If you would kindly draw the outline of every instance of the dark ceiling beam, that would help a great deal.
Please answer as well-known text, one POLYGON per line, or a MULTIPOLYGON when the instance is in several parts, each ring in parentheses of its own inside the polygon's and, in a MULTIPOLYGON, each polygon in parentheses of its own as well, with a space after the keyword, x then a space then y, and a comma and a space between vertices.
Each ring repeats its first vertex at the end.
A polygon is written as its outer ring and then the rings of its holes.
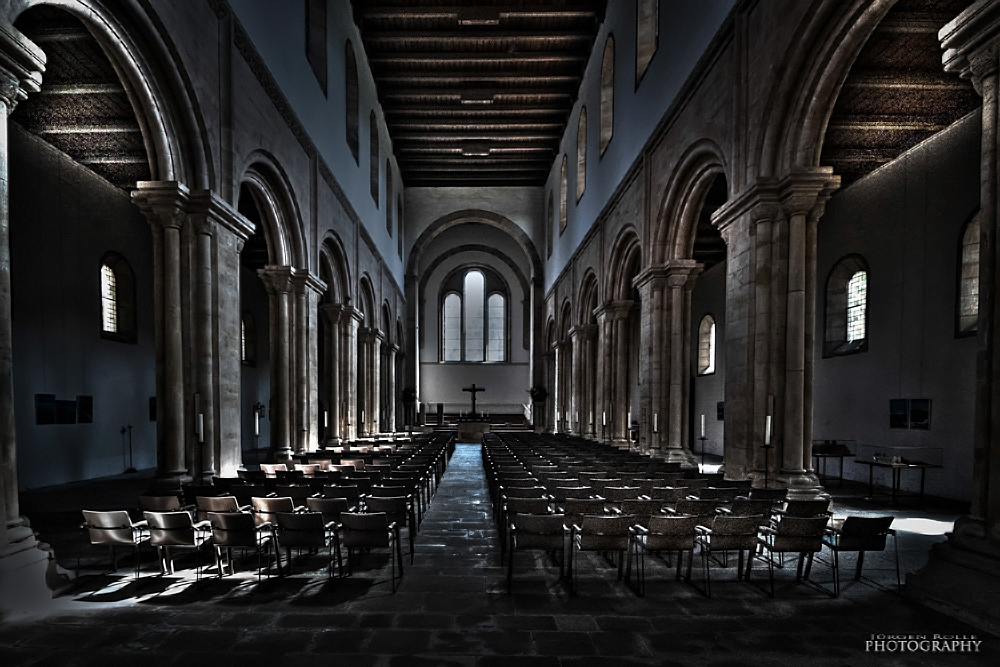
POLYGON ((373 67, 406 65, 439 66, 453 63, 459 66, 480 65, 502 65, 519 66, 531 63, 550 65, 557 63, 585 64, 588 59, 588 54, 580 52, 559 51, 549 52, 505 53, 461 52, 441 52, 437 53, 403 52, 395 53, 377 52, 369 56, 369 60, 373 67))
POLYGON ((36 134, 42 135, 101 134, 131 134, 140 133, 141 131, 138 125, 125 123, 107 123, 109 124, 91 125, 57 125, 53 124, 36 126, 33 130, 36 134))
POLYGON ((844 89, 851 89, 868 88, 880 90, 934 90, 957 91, 965 90, 969 84, 965 81, 956 77, 950 77, 937 73, 892 69, 864 71, 853 73, 844 84, 844 89))
POLYGON ((822 151, 821 163, 833 165, 837 173, 840 173, 836 168, 838 164, 847 163, 886 163, 895 159, 903 152, 904 148, 859 148, 837 147, 822 151))
POLYGON ((565 119, 569 114, 569 110, 557 109, 531 109, 499 109, 491 108, 469 109, 390 109, 384 110, 393 127, 397 126, 397 119, 406 119, 412 122, 414 118, 429 122, 433 119, 452 119, 468 121, 476 123, 511 120, 536 117, 540 120, 549 119, 565 119))
POLYGON ((471 8, 467 5, 439 6, 432 7, 420 6, 372 6, 362 1, 353 3, 355 20, 372 19, 414 19, 459 16, 473 17, 477 14, 486 19, 495 15, 501 18, 515 16, 519 17, 594 18, 603 13, 603 2, 596 0, 572 0, 572 2, 557 3, 553 2, 535 5, 522 5, 512 4, 481 8, 471 8))
POLYGON ((380 90, 388 86, 394 86, 420 88, 434 86, 441 86, 452 90, 459 86, 463 89, 476 89, 480 87, 497 88, 505 90, 513 88, 525 88, 547 90, 563 87, 575 92, 580 80, 580 76, 540 74, 527 77, 520 74, 487 73, 483 72, 461 76, 451 73, 437 73, 415 72, 404 76, 392 73, 377 77, 380 90))
POLYGON ((125 92, 123 87, 119 84, 115 83, 83 84, 44 84, 38 95, 94 95, 121 94, 125 92))
POLYGON ((588 35, 568 30, 507 30, 497 29, 486 32, 470 32, 466 30, 418 30, 408 31, 389 30, 381 31, 370 30, 365 33, 365 42, 377 48, 386 48, 398 43, 411 44, 422 44, 429 48, 439 48, 443 46, 450 49, 481 48, 485 44, 496 44, 497 49, 506 50, 512 46, 519 46, 531 49, 539 48, 546 50, 557 44, 570 48, 578 47, 587 48, 592 40, 588 35))
POLYGON ((394 136, 403 136, 407 133, 458 134, 465 132, 494 133, 518 133, 522 132, 535 133, 541 133, 551 136, 561 137, 563 132, 563 125, 556 122, 542 122, 536 123, 515 121, 511 122, 495 122, 491 123, 483 122, 454 123, 430 119, 397 122, 392 125, 398 131, 394 136))
POLYGON ((879 131, 904 132, 936 132, 947 128, 951 123, 943 123, 932 117, 922 116, 886 117, 868 117, 861 115, 850 115, 842 114, 830 119, 827 130, 842 130, 874 132, 879 131))
POLYGON ((393 135, 394 144, 398 147, 414 143, 422 145, 431 142, 449 144, 453 143, 490 142, 500 145, 549 142, 557 141, 561 136, 554 132, 550 134, 526 133, 519 134, 505 133, 501 131, 493 133, 463 131, 445 134, 435 133, 397 133, 393 135))

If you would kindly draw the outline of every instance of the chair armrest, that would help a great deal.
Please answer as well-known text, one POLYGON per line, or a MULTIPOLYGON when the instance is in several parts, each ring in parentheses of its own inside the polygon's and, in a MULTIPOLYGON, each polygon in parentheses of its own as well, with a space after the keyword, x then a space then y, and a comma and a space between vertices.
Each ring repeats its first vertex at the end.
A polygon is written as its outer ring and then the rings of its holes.
POLYGON ((146 528, 148 527, 148 523, 145 519, 134 522, 132 525, 133 528, 146 528))
POLYGON ((715 512, 718 514, 731 514, 731 508, 721 507, 722 506, 715 508, 715 512))
POLYGON ((253 510, 252 505, 244 505, 242 506, 238 506, 237 509, 240 512, 252 512, 253 510))
POLYGON ((758 529, 760 534, 769 535, 776 535, 777 531, 773 528, 769 526, 760 526, 758 529))
POLYGON ((611 507, 611 513, 617 515, 621 515, 623 514, 620 508, 616 507, 612 506, 614 507, 611 507))
POLYGON ((207 530, 211 530, 211 522, 208 520, 202 520, 204 521, 199 521, 193 524, 194 529, 207 530))
POLYGON ((330 521, 325 524, 325 529, 329 531, 330 530, 336 530, 339 526, 338 522, 334 521, 330 521))
POLYGON ((702 535, 711 535, 713 531, 711 528, 704 526, 699 524, 695 526, 695 531, 702 535))
POLYGON ((630 527, 630 531, 636 534, 641 533, 645 535, 650 533, 649 529, 640 525, 636 524, 635 526, 630 527))
POLYGON ((678 513, 677 509, 665 507, 660 509, 662 511, 669 515, 677 515, 678 513))
POLYGON ((275 527, 273 523, 269 521, 266 521, 259 524, 255 527, 258 529, 272 529, 275 527))
POLYGON ((641 494, 637 497, 639 497, 639 499, 648 500, 652 500, 651 496, 645 494, 641 494))

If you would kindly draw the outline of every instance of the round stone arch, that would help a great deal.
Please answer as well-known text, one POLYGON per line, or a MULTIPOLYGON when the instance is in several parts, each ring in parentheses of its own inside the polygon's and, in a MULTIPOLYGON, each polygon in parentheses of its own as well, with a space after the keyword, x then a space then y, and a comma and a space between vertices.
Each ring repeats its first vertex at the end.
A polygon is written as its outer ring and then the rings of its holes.
POLYGON ((593 312, 599 305, 600 285, 596 271, 592 268, 588 268, 585 273, 581 283, 581 287, 577 297, 578 309, 576 320, 577 324, 582 325, 591 324, 595 317, 593 312))
POLYGON ((332 232, 328 232, 320 245, 319 261, 321 277, 327 285, 327 301, 332 304, 346 304, 351 297, 350 290, 351 281, 350 274, 350 265, 341 239, 332 232))
POLYGON ((153 181, 178 181, 193 190, 210 188, 215 181, 204 124, 194 108, 190 83, 153 25, 129 3, 104 3, 91 0, 24 0, 20 2, 5 3, 6 13, 0 20, 9 27, 23 11, 39 5, 51 6, 65 11, 81 21, 89 30, 112 64, 128 95, 142 132, 153 181))
POLYGON ((775 81, 769 95, 761 125, 763 129, 753 144, 759 178, 779 178, 800 169, 818 167, 827 124, 842 86, 861 50, 877 26, 897 0, 828 0, 817 4, 816 11, 810 12, 799 29, 783 75, 775 81))
POLYGON ((630 224, 621 229, 612 246, 609 265, 609 279, 605 286, 605 292, 606 300, 631 300, 633 296, 633 280, 642 268, 641 246, 636 228, 630 224), (628 270, 636 260, 639 265, 633 273, 628 270), (634 257, 639 254, 638 260, 634 257))
POLYGON ((268 264, 276 266, 309 267, 303 238, 300 212, 287 176, 273 156, 259 149, 249 155, 239 182, 248 187, 264 224, 264 232, 268 247, 268 264))
POLYGON ((534 244, 525 232, 507 217, 486 210, 466 209, 449 214, 437 219, 423 231, 413 244, 406 263, 409 273, 417 272, 422 254, 431 242, 441 234, 452 228, 465 223, 478 223, 490 226, 505 232, 521 247, 531 267, 531 278, 543 275, 541 259, 534 244))
POLYGON ((699 218, 707 194, 717 176, 722 174, 730 184, 727 156, 717 144, 707 138, 694 143, 684 152, 658 208, 652 251, 651 266, 660 266, 672 259, 688 259, 692 257, 695 237, 699 218))

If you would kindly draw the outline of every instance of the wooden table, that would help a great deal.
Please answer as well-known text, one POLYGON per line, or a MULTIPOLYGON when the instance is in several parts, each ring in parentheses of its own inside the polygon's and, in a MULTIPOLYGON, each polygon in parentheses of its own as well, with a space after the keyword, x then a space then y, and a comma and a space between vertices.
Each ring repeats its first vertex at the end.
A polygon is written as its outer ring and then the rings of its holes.
POLYGON ((814 460, 814 468, 817 473, 818 479, 822 482, 837 479, 841 487, 843 482, 844 462, 844 458, 851 458, 855 455, 848 453, 840 453, 830 454, 813 452, 812 456, 814 460), (836 477, 826 475, 827 460, 831 458, 836 458, 840 460, 839 473, 836 477), (820 462, 822 462, 822 472, 820 472, 820 462))
POLYGON ((875 468, 891 469, 892 479, 890 495, 893 503, 899 495, 904 495, 900 493, 901 475, 904 470, 920 470, 920 490, 917 496, 918 500, 922 499, 924 492, 926 470, 931 469, 939 469, 944 467, 940 465, 920 462, 902 463, 893 463, 889 461, 880 461, 870 459, 856 460, 853 463, 869 466, 869 490, 868 499, 874 497, 873 472, 875 468))

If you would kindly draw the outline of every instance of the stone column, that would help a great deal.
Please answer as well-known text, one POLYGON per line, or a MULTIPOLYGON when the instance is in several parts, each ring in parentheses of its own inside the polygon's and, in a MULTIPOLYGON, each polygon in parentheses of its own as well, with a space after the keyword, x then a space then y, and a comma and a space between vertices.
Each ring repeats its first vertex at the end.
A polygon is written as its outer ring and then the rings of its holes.
POLYGON ((133 202, 140 208, 153 229, 154 277, 154 300, 157 359, 157 401, 158 477, 168 483, 188 482, 187 442, 194 437, 194 424, 189 428, 184 394, 186 361, 184 352, 181 256, 181 230, 185 222, 189 193, 183 185, 173 182, 140 182, 132 195, 133 202))
MULTIPOLYGON (((574 353, 573 360, 573 375, 572 379, 573 393, 573 418, 578 421, 575 432, 589 438, 594 438, 594 409, 592 385, 593 372, 592 351, 596 329, 596 325, 581 325, 571 329, 570 334, 574 353)), ((600 413, 595 416, 599 421, 600 413)))
POLYGON ((583 354, 583 345, 578 327, 572 327, 569 332, 573 352, 572 365, 569 370, 570 380, 569 404, 570 420, 570 432, 579 435, 585 434, 585 425, 587 417, 583 403, 583 380, 582 376, 583 354))
POLYGON ((689 425, 691 350, 691 297, 696 277, 704 267, 691 260, 670 260, 666 268, 669 293, 670 341, 670 366, 668 400, 668 422, 669 426, 666 461, 679 461, 693 467, 697 465, 690 450, 689 425))
POLYGON ((359 422, 358 399, 359 345, 358 340, 360 324, 363 320, 363 314, 358 310, 350 306, 345 306, 341 319, 341 331, 342 337, 341 350, 343 379, 342 384, 345 402, 341 417, 344 421, 342 436, 349 441, 356 440, 360 431, 359 422))
POLYGON ((193 252, 193 273, 192 280, 194 284, 193 325, 195 386, 198 398, 194 420, 200 420, 203 425, 201 441, 195 441, 197 462, 192 468, 195 477, 201 480, 210 480, 216 473, 216 447, 217 441, 214 369, 215 349, 213 343, 214 322, 213 277, 213 261, 212 252, 214 228, 205 215, 191 216, 195 238, 193 252))
POLYGON ((565 392, 565 387, 563 381, 563 372, 564 357, 563 353, 564 345, 561 341, 556 341, 553 345, 552 352, 554 359, 554 386, 552 399, 553 409, 553 430, 556 434, 563 430, 563 420, 565 412, 565 408, 563 404, 563 396, 565 392))
POLYGON ((609 381, 611 364, 612 321, 606 305, 600 305, 593 311, 597 321, 597 360, 595 390, 595 416, 597 432, 602 442, 609 442, 612 438, 615 420, 611 399, 611 386, 609 381))
POLYGON ((5 522, 0 531, 0 558, 10 543, 27 541, 35 545, 30 529, 22 527, 19 504, 16 453, 16 435, 13 387, 13 346, 11 309, 9 188, 8 165, 8 117, 18 102, 26 99, 29 92, 38 92, 45 55, 27 50, 24 44, 14 44, 5 31, 0 37, 0 127, 0 461, 1 477, 0 510, 5 522))
POLYGON ((343 399, 343 393, 341 385, 340 353, 341 331, 341 321, 344 310, 340 305, 328 304, 321 306, 320 311, 326 321, 326 339, 324 343, 326 347, 327 366, 323 371, 328 377, 329 392, 327 398, 329 413, 328 417, 329 425, 328 432, 324 434, 326 445, 331 447, 340 446, 342 429, 341 418, 341 403, 343 399))
MULTIPOLYGON (((611 402, 615 411, 613 441, 620 446, 630 446, 629 435, 630 431, 629 414, 632 410, 628 384, 628 333, 627 318, 633 303, 632 301, 612 301, 605 307, 612 318, 612 341, 610 347, 611 356, 606 368, 610 370, 609 375, 611 402)), ((631 417, 637 418, 638 414, 631 417)))
POLYGON ((271 457, 277 461, 289 460, 293 451, 291 402, 292 398, 291 376, 292 370, 290 363, 291 353, 291 300, 293 268, 285 266, 266 266, 258 272, 268 294, 270 318, 270 427, 271 457))
POLYGON ((641 328, 640 367, 645 369, 645 381, 641 389, 641 403, 650 416, 649 433, 642 436, 645 450, 655 457, 662 457, 666 449, 669 421, 666 400, 664 370, 666 366, 667 344, 667 323, 665 315, 664 294, 666 287, 666 275, 662 269, 645 269, 635 278, 635 285, 640 294, 641 302, 640 324, 641 328), (655 424, 657 432, 652 432, 655 424))
POLYGON ((294 274, 292 287, 295 307, 293 332, 295 341, 294 401, 295 408, 293 414, 295 419, 294 440, 296 453, 315 452, 320 442, 320 417, 318 411, 318 373, 317 316, 319 299, 327 287, 317 276, 304 272, 294 274))
POLYGON ((387 346, 386 361, 386 366, 388 370, 386 374, 386 383, 387 381, 386 394, 387 397, 386 404, 387 413, 385 417, 386 426, 383 431, 395 432, 397 429, 396 406, 396 359, 400 349, 399 345, 394 344, 387 346))
POLYGON ((1000 419, 1000 295, 1000 264, 997 259, 998 227, 1000 223, 1000 170, 997 163, 1000 138, 1000 105, 998 101, 1000 58, 1000 2, 979 1, 975 3, 940 31, 946 70, 970 79, 983 100, 980 169, 980 258, 978 338, 975 389, 975 417, 973 439, 971 506, 969 515, 958 518, 946 541, 933 545, 927 567, 907 577, 906 593, 994 633, 1000 632, 1000 611, 995 603, 1000 595, 1000 419))

